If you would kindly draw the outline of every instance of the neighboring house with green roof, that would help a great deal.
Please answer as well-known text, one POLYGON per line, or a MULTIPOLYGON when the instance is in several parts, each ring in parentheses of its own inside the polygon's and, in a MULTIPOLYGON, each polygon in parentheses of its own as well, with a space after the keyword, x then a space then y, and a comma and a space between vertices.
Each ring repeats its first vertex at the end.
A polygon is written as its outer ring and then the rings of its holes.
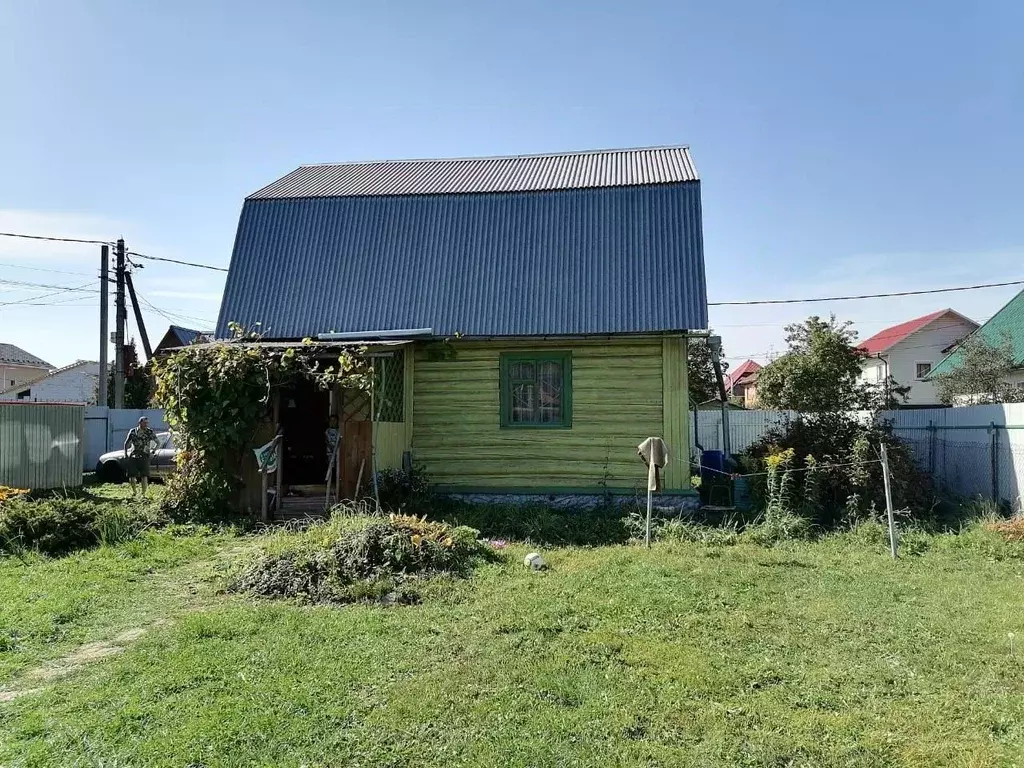
MULTIPOLYGON (((971 336, 982 338, 989 345, 997 347, 1009 342, 1012 348, 1016 370, 1005 380, 1010 384, 1024 384, 1024 291, 1021 291, 976 331, 971 336)), ((956 348, 932 369, 927 379, 933 380, 937 377, 954 371, 961 362, 961 350, 956 348)))

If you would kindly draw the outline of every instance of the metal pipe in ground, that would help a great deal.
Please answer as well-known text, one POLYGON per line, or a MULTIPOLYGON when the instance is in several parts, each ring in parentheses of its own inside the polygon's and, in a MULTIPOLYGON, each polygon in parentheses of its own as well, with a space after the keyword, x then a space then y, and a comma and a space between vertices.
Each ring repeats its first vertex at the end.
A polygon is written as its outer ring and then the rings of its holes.
POLYGON ((894 514, 891 491, 891 482, 886 443, 881 443, 881 463, 883 471, 883 477, 890 542, 890 549, 892 558, 896 559, 898 555, 898 547, 895 528, 894 514))

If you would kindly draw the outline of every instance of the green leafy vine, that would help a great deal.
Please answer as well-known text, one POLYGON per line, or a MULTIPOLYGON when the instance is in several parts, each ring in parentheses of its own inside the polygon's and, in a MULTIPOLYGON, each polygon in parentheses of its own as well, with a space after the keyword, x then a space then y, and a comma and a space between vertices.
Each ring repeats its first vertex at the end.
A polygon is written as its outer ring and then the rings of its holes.
POLYGON ((359 350, 342 350, 333 363, 324 366, 323 348, 308 339, 291 347, 260 345, 261 336, 232 323, 232 339, 222 342, 188 347, 157 362, 153 369, 156 382, 155 403, 163 408, 180 450, 177 471, 170 477, 164 503, 175 517, 190 519, 220 518, 242 511, 243 472, 245 460, 260 430, 271 421, 276 390, 301 378, 311 379, 323 389, 339 385, 347 388, 367 390, 372 385, 372 369, 359 350))

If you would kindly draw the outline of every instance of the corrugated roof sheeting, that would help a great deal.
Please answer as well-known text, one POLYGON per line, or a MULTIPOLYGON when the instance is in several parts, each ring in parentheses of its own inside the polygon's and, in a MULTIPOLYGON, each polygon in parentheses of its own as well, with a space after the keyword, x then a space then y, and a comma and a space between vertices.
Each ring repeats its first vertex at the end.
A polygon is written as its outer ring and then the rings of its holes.
POLYGON ((0 363, 5 363, 15 365, 24 365, 40 367, 51 367, 50 364, 34 355, 12 344, 4 343, 0 343, 0 363))
MULTIPOLYGON (((997 347, 1009 343, 1016 365, 1024 367, 1024 291, 1021 291, 976 331, 974 335, 981 338, 990 345, 997 347)), ((963 352, 957 348, 932 369, 929 378, 949 373, 960 364, 963 352)))
POLYGON ((529 191, 629 186, 686 182, 699 180, 687 147, 660 147, 515 157, 394 161, 348 164, 303 166, 252 195, 250 199, 350 196, 454 194, 529 191))
POLYGON ((523 193, 247 201, 243 208, 217 329, 217 337, 226 337, 228 321, 260 326, 268 338, 296 338, 326 332, 348 332, 430 327, 437 335, 506 336, 635 333, 706 328, 707 317, 699 184, 683 184, 523 193))
POLYGON ((191 344, 199 337, 204 334, 203 332, 196 330, 174 325, 171 325, 170 328, 183 346, 191 344))
POLYGON ((32 489, 68 488, 81 486, 84 448, 84 409, 81 405, 49 404, 0 403, 0 485, 32 489))

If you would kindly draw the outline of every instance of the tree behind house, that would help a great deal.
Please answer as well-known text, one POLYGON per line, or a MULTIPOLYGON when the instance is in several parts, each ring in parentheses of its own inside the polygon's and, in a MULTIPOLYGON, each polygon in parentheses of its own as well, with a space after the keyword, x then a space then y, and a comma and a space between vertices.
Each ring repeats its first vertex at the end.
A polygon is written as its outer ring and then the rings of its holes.
MULTIPOLYGON (((149 364, 144 365, 140 363, 135 342, 133 338, 125 347, 124 363, 125 369, 124 407, 130 409, 144 409, 150 407, 155 388, 155 384, 149 364)), ((108 377, 108 407, 114 407, 114 369, 111 365, 108 377)))
MULTIPOLYGON (((717 378, 712 364, 710 348, 706 338, 691 338, 688 342, 687 356, 689 397, 691 405, 719 399, 719 392, 717 378)), ((727 365, 723 359, 722 366, 724 375, 727 365)))
POLYGON ((939 397, 944 403, 951 404, 959 400, 987 403, 1024 402, 1024 386, 1007 383, 1007 379, 1017 372, 1012 340, 1005 338, 999 345, 992 345, 976 333, 963 340, 958 350, 959 358, 954 368, 948 373, 937 375, 935 381, 939 397))
POLYGON ((822 413, 863 409, 876 410, 895 407, 905 400, 910 387, 902 387, 890 378, 880 385, 861 382, 861 367, 865 354, 856 344, 857 335, 850 321, 839 322, 833 314, 827 321, 815 315, 802 322, 786 326, 787 351, 759 371, 757 385, 758 400, 761 407, 812 413, 822 413))

